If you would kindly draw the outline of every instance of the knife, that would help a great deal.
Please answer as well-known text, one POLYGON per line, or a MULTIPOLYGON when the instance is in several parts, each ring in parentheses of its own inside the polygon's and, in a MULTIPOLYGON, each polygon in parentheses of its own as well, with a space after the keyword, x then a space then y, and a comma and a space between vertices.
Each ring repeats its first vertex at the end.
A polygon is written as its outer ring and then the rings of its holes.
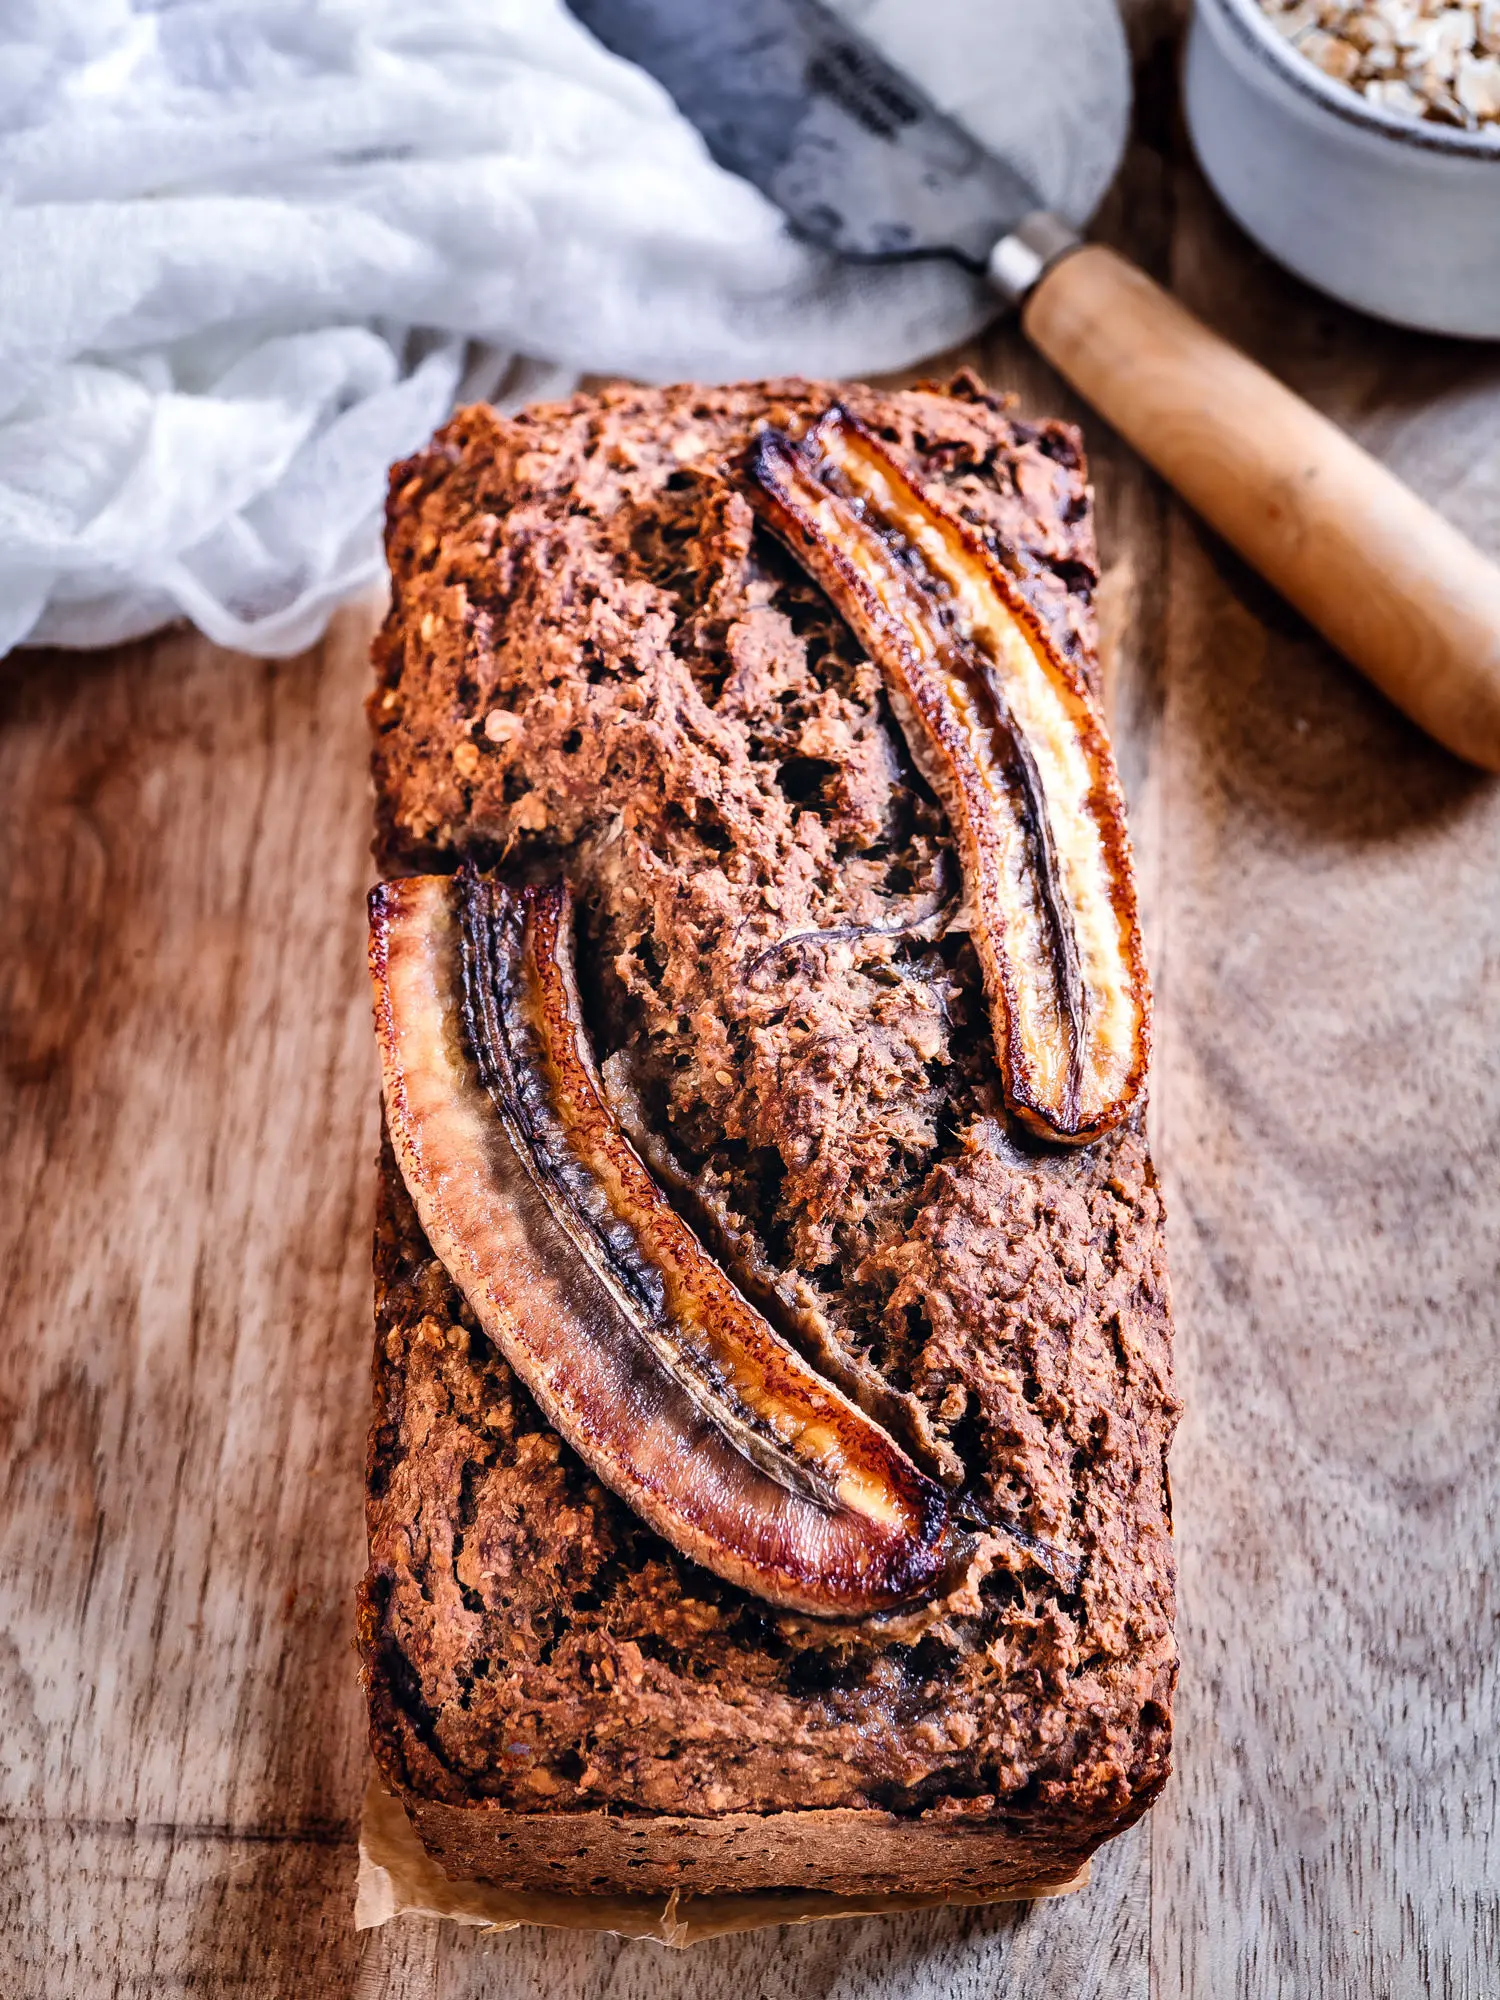
POLYGON ((1464 759, 1500 771, 1500 568, 1345 433, 1207 327, 1128 261, 1049 211, 1016 163, 977 141, 821 0, 570 0, 571 9, 603 45, 651 73, 700 131, 715 161, 761 188, 802 238, 854 260, 948 258, 985 277, 1043 355, 1237 551, 1416 722, 1464 759))

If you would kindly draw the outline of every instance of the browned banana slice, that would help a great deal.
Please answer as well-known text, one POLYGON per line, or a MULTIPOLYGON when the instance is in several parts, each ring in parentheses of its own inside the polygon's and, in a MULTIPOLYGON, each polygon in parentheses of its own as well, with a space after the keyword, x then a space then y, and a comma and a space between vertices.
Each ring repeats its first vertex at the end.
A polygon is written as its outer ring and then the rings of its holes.
POLYGON ((684 1555, 775 1604, 822 1616, 853 1616, 901 1604, 933 1586, 948 1557, 946 1499, 885 1432, 808 1366, 738 1291, 663 1196, 605 1101, 587 1039, 571 964, 571 907, 562 884, 514 888, 470 872, 387 882, 372 893, 370 954, 387 1121, 402 1173, 434 1249, 551 1423, 608 1485, 684 1555))
POLYGON ((752 449, 757 504, 767 522, 834 603, 880 668, 915 762, 947 809, 958 842, 1007 1103, 1022 1122, 1043 1138, 1071 1143, 1092 1141, 1122 1120, 1143 1085, 1149 1050, 1149 998, 1122 797, 1107 734, 1080 674, 1058 654, 1040 622, 973 529, 917 488, 881 444, 836 405, 798 444, 768 429, 752 449))

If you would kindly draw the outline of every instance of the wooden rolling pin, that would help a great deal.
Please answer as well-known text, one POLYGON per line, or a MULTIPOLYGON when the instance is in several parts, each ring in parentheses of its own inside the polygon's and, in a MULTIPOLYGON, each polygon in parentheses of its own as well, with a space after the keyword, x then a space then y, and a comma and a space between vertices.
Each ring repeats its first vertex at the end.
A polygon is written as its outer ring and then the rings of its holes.
POLYGON ((1025 292, 1022 323, 1031 340, 1061 373, 1230 544, 1411 718, 1458 755, 1489 770, 1500 770, 1500 568, 1347 435, 1203 325, 1145 275, 1105 247, 1086 244, 1049 261, 1025 292))

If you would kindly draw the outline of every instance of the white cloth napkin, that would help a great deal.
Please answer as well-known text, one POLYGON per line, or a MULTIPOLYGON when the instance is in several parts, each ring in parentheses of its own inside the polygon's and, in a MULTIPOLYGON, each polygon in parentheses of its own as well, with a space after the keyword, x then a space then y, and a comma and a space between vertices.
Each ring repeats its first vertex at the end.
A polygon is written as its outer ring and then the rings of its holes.
MULTIPOLYGON (((117 642, 185 614, 218 643, 268 655, 296 651, 316 639, 335 603, 376 576, 386 466, 424 441, 458 397, 489 396, 510 406, 569 389, 581 372, 723 380, 781 371, 859 373, 898 366, 968 335, 994 308, 969 279, 940 264, 871 271, 838 265, 794 242, 759 194, 719 168, 653 81, 603 51, 553 0, 8 0, 0 8, 0 654, 24 640, 83 647, 117 642)), ((1108 179, 1125 114, 1123 41, 1108 0, 841 0, 944 101, 982 129, 998 68, 1006 77, 1007 122, 1052 203, 1082 218, 1108 179), (1023 82, 1040 57, 1075 68, 1100 105, 1065 142, 1023 82)))

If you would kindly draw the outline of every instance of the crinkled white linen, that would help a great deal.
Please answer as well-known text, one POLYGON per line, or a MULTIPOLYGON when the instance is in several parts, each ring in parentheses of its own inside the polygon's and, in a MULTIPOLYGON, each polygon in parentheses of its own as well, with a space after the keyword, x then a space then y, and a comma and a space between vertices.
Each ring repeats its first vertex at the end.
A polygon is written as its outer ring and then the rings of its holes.
MULTIPOLYGON (((218 643, 265 655, 296 652, 317 638, 335 604, 380 573, 379 522, 387 465, 421 444, 459 397, 490 397, 508 407, 570 389, 581 373, 722 380, 780 371, 859 373, 899 366, 967 336, 994 308, 969 278, 938 263, 875 271, 840 265, 793 241, 759 193, 713 165, 696 135, 650 78, 606 53, 552 0, 6 0, 0 6, 0 654, 24 640, 78 647, 118 642, 185 615, 218 643)), ((1081 217, 1099 197, 1124 117, 1123 48, 1108 0, 986 0, 984 15, 1010 66, 1039 40, 1115 47, 1116 85, 1084 144, 1059 147, 1032 121, 1032 172, 1054 203, 1081 217)), ((915 29, 911 0, 843 0, 892 46, 915 29)), ((953 109, 985 79, 971 63, 943 85, 953 109)), ((934 15, 974 0, 925 0, 918 43, 930 43, 934 15)))

